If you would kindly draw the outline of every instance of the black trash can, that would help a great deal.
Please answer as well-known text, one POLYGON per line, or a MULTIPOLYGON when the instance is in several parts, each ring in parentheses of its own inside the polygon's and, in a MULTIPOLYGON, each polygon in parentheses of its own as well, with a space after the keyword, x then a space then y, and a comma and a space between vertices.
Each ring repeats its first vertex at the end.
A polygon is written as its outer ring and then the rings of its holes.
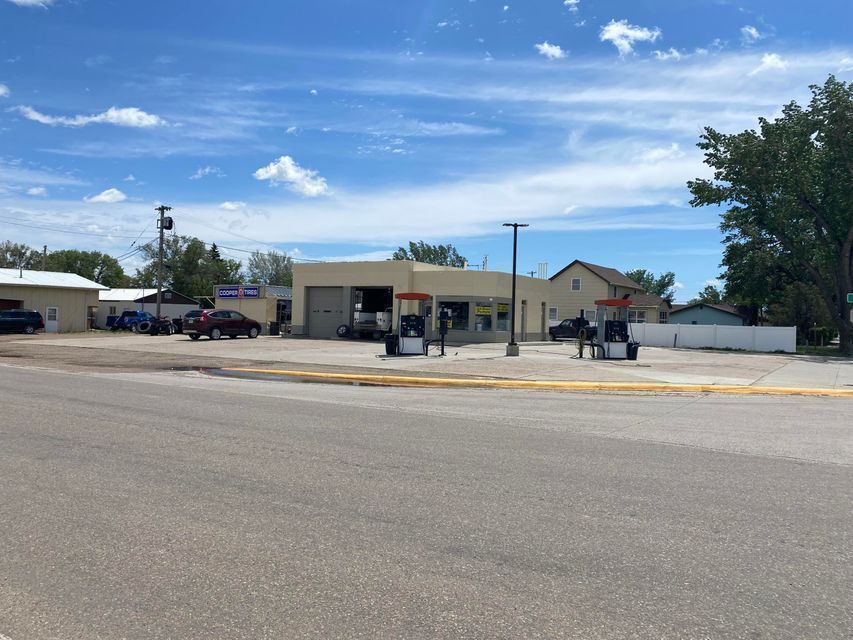
POLYGON ((268 335, 273 336, 278 336, 280 333, 280 322, 269 322, 268 335))
POLYGON ((640 344, 638 343, 628 343, 627 358, 629 360, 637 360, 638 352, 640 344))
POLYGON ((397 335, 392 333, 385 334, 385 349, 386 355, 397 355, 398 344, 397 335))

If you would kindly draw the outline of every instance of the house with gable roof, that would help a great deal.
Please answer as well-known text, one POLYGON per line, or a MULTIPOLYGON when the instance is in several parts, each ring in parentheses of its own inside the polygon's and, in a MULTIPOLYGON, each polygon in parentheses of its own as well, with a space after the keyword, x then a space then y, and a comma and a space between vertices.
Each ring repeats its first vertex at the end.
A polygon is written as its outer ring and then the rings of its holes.
POLYGON ((638 284, 616 269, 579 260, 575 260, 550 278, 552 285, 549 312, 549 323, 555 324, 564 319, 582 316, 592 320, 596 309, 595 300, 612 298, 629 299, 633 302, 628 310, 630 322, 667 323, 671 305, 661 297, 647 292, 638 284))

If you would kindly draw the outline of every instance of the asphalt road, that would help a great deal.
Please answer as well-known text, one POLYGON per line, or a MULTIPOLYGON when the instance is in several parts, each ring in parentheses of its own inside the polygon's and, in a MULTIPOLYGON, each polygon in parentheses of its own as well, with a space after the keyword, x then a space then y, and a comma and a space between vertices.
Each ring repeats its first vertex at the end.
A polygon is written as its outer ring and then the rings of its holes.
POLYGON ((78 374, 0 367, 0 639, 296 638, 715 638, 850 638, 853 624, 851 403, 850 399, 610 395, 380 388, 214 379, 192 374, 78 374))

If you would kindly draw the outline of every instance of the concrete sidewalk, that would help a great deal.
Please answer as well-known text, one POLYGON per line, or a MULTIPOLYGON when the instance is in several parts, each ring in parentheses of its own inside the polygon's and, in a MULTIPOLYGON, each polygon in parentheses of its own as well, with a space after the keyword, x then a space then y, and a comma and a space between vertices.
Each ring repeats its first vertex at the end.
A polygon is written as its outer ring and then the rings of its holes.
POLYGON ((834 389, 853 390, 853 359, 785 354, 764 354, 642 347, 637 361, 606 361, 576 358, 577 348, 573 342, 521 343, 519 357, 505 357, 505 344, 448 345, 443 359, 431 348, 429 356, 389 357, 384 354, 384 344, 377 342, 268 337, 193 341, 182 335, 156 337, 128 334, 79 334, 75 336, 50 336, 38 341, 20 340, 14 344, 29 343, 36 354, 40 345, 90 349, 94 351, 159 353, 218 359, 227 367, 230 360, 255 361, 278 369, 329 370, 385 374, 471 377, 500 380, 561 381, 635 383, 665 383, 679 385, 722 385, 834 389))

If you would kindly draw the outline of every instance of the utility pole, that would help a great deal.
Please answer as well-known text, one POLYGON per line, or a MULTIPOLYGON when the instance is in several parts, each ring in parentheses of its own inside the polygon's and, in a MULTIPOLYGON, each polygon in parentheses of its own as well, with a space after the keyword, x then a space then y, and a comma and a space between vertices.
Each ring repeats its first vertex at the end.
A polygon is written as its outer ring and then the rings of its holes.
POLYGON ((159 212, 159 218, 158 222, 159 234, 158 259, 157 268, 157 287, 156 310, 156 318, 159 320, 161 313, 161 304, 163 277, 164 236, 164 229, 172 229, 172 219, 164 216, 167 211, 171 211, 171 207, 164 205, 160 205, 154 209, 159 212))
POLYGON ((42 267, 42 271, 46 271, 47 253, 47 245, 43 245, 42 267))
POLYGON ((511 223, 505 223, 501 226, 508 227, 513 227, 513 258, 512 281, 512 290, 511 319, 510 341, 507 346, 506 353, 507 356, 519 356, 519 348, 515 340, 516 295, 516 275, 517 253, 517 233, 519 227, 529 227, 529 224, 511 223))
POLYGON ((525 272, 528 276, 532 278, 536 275, 537 271, 535 270, 530 270, 532 271, 525 272))

